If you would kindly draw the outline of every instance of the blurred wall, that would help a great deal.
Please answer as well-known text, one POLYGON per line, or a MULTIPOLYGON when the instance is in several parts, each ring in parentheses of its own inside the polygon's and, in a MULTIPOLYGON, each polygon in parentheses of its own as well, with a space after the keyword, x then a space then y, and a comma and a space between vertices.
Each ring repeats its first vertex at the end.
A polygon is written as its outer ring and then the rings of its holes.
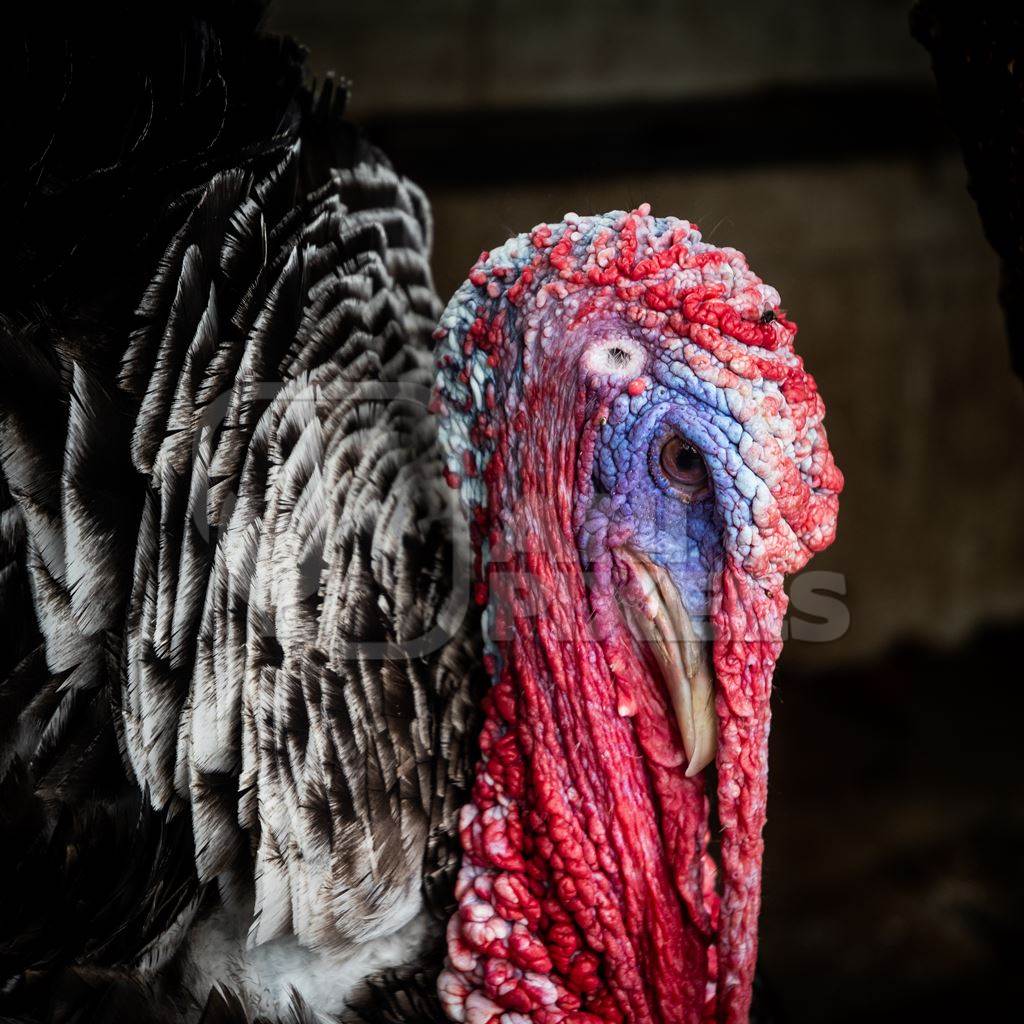
POLYGON ((354 82, 352 110, 358 117, 384 110, 439 110, 573 102, 585 105, 608 100, 734 94, 770 84, 917 78, 927 73, 927 57, 906 31, 906 3, 899 0, 791 0, 731 0, 643 0, 638 4, 613 0, 420 0, 276 0, 270 28, 293 34, 311 49, 311 66, 317 75, 332 70, 354 82))
MULTIPOLYGON (((628 118, 629 103, 735 101, 729 152, 757 149, 756 157, 721 161, 695 138, 693 165, 684 159, 634 173, 629 168, 568 176, 547 159, 543 142, 521 156, 525 173, 493 181, 470 137, 463 140, 466 160, 481 160, 480 184, 426 177, 436 219, 434 271, 442 295, 455 289, 480 250, 565 211, 600 212, 650 201, 655 211, 696 220, 711 241, 736 245, 782 294, 784 304, 800 325, 799 347, 827 399, 829 437, 847 480, 837 544, 811 566, 845 576, 851 628, 834 643, 790 642, 786 663, 811 668, 867 657, 908 636, 940 644, 956 643, 984 622, 1024 617, 1024 447, 1017 438, 1024 415, 1022 384, 1012 375, 996 297, 997 263, 984 242, 958 154, 947 136, 930 145, 898 144, 919 128, 912 114, 893 124, 884 89, 931 102, 932 84, 926 56, 908 36, 905 4, 873 0, 844 4, 737 1, 630 5, 578 0, 469 3, 280 0, 269 27, 294 34, 310 48, 316 73, 332 69, 355 81, 350 111, 371 130, 385 118, 416 113, 424 125, 436 113, 570 110, 628 118), (854 138, 845 138, 841 158, 816 159, 815 137, 799 112, 778 124, 761 98, 782 85, 807 100, 818 134, 825 128, 843 136, 849 125, 828 120, 828 89, 865 90, 854 138), (880 154, 870 138, 875 123, 897 142, 880 154), (803 142, 799 161, 787 158, 787 141, 803 142)), ((648 144, 688 126, 665 119, 648 144)))

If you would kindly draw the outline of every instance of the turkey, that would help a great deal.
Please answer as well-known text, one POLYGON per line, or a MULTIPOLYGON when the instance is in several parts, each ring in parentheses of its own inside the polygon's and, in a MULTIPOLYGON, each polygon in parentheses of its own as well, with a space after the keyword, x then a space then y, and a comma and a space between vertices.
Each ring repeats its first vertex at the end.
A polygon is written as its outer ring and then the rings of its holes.
POLYGON ((540 225, 482 255, 445 309, 432 286, 430 205, 343 116, 344 87, 305 84, 301 49, 260 31, 261 4, 229 3, 140 11, 127 4, 40 12, 10 33, 5 65, 17 84, 2 200, 6 239, 0 308, 0 588, 1 1015, 23 1021, 455 1021, 470 1024, 691 1024, 748 1020, 754 986, 771 681, 787 603, 782 580, 833 540, 842 479, 827 446, 822 398, 792 347, 796 328, 739 251, 706 243, 695 225, 640 208, 540 225))

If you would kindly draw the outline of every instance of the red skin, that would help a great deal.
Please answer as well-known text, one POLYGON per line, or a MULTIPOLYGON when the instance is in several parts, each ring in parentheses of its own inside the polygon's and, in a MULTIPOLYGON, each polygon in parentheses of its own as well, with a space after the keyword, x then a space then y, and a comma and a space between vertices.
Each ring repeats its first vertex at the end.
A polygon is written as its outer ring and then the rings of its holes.
MULTIPOLYGON (((747 622, 781 622, 785 596, 769 598, 740 571, 727 570, 713 610, 721 744, 718 758, 723 886, 720 927, 714 868, 706 849, 708 808, 703 777, 688 780, 679 768, 685 757, 667 697, 620 624, 601 639, 573 640, 593 635, 589 611, 609 596, 585 587, 569 534, 556 558, 527 532, 519 554, 492 548, 490 583, 498 618, 502 663, 498 681, 486 700, 477 781, 461 833, 465 863, 482 868, 477 894, 514 928, 505 939, 463 932, 460 941, 487 961, 484 989, 498 1007, 527 1013, 537 1022, 657 1021, 745 1020, 754 968, 767 771, 768 699, 772 669, 781 644, 752 637, 747 622), (507 965, 544 974, 558 989, 557 1014, 539 1004, 537 992, 507 965), (514 591, 521 576, 542 583, 546 606, 537 617, 514 591), (716 972, 708 954, 717 942, 718 1000, 705 1006, 705 994, 716 972), (635 713, 627 718, 618 713, 623 704, 635 713)), ((525 522, 542 522, 546 514, 524 502, 517 514, 525 522)))
POLYGON ((715 634, 713 653, 716 681, 716 709, 719 721, 718 780, 718 814, 722 832, 721 855, 723 882, 722 917, 717 939, 719 967, 717 1019, 730 1022, 748 1019, 753 978, 757 960, 757 923, 760 907, 760 882, 767 794, 767 749, 770 720, 770 692, 775 663, 782 647, 781 640, 761 639, 780 636, 787 600, 781 588, 771 595, 729 561, 714 596, 712 612, 715 634))
MULTIPOLYGON (((489 957, 506 957, 526 969, 532 962, 560 988, 559 1004, 573 1020, 620 1019, 631 1005, 636 1021, 671 1019, 699 1022, 704 993, 706 949, 712 929, 701 889, 700 858, 707 806, 701 780, 687 780, 677 769, 682 754, 665 700, 623 633, 582 644, 562 637, 588 635, 588 600, 581 575, 568 573, 546 555, 529 551, 513 559, 536 578, 552 581, 546 613, 536 618, 516 614, 516 596, 505 595, 502 627, 510 627, 513 639, 504 644, 502 671, 487 704, 482 760, 472 802, 479 813, 462 831, 466 860, 494 872, 493 908, 505 919, 517 921, 525 958, 499 944, 486 950, 489 957), (497 880, 508 880, 510 893, 529 892, 537 901, 540 913, 529 921, 506 900, 497 880), (629 690, 637 711, 632 718, 620 717, 617 708, 622 690, 629 690), (496 807, 504 814, 485 828, 479 824, 496 807)), ((487 991, 498 1004, 511 1009, 534 1010, 514 987, 509 994, 487 991)), ((493 587, 510 588, 514 575, 506 571, 492 574, 493 587)))

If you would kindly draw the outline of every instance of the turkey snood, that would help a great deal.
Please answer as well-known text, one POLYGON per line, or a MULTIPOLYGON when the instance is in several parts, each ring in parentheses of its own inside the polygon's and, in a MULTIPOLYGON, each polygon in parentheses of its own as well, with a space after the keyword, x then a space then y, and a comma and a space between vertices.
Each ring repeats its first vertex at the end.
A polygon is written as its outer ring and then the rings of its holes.
POLYGON ((754 968, 765 806, 770 687, 786 604, 782 580, 833 540, 841 480, 822 429, 823 403, 792 345, 797 328, 779 308, 779 295, 750 271, 739 251, 711 246, 688 221, 652 217, 646 204, 630 214, 564 218, 484 253, 448 306, 436 333, 441 440, 448 482, 459 490, 470 525, 492 687, 485 701, 476 783, 459 821, 463 856, 439 989, 448 1016, 468 1024, 745 1021, 749 1011, 754 968), (711 803, 702 768, 716 761, 720 866, 711 858, 711 803))

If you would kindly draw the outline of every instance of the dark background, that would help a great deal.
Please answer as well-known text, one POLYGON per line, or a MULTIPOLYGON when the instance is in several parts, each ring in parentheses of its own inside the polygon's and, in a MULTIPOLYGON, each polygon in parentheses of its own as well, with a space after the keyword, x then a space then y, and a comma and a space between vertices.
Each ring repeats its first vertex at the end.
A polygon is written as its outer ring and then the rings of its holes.
POLYGON ((569 210, 589 214, 651 202, 655 212, 696 220, 709 240, 742 248, 801 326, 798 346, 825 394, 832 447, 847 477, 837 544, 811 566, 844 575, 851 625, 839 640, 788 643, 777 677, 761 960, 786 1021, 800 1022, 981 1020, 1019 1002, 1016 958, 1024 919, 1020 653, 1024 630, 1024 446, 1020 441, 1024 394, 1012 372, 997 297, 997 261, 984 240, 957 146, 942 117, 927 55, 909 35, 907 3, 887 0, 610 3, 606 0, 391 0, 278 0, 269 27, 293 34, 310 48, 312 69, 352 79, 351 114, 429 194, 436 217, 434 269, 439 292, 450 295, 482 249, 569 210))

